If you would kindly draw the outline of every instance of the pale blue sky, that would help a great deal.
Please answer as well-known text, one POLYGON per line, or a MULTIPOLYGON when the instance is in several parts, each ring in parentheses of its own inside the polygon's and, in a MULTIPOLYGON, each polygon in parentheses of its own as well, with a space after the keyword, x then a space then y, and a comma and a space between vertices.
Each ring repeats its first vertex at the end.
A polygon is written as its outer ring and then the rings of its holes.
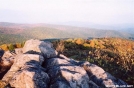
POLYGON ((87 22, 104 25, 123 24, 134 24, 134 0, 0 0, 0 22, 6 22, 25 23, 57 23, 74 21, 83 22, 87 22))

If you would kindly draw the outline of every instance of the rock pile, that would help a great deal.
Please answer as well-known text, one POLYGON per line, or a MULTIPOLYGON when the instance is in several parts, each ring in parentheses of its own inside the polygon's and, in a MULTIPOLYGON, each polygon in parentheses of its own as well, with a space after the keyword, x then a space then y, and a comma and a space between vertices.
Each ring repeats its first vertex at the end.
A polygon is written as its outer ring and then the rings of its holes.
MULTIPOLYGON (((26 42, 23 48, 15 50, 14 54, 13 54, 9 52, 5 52, 4 55, 0 54, 1 55, 0 60, 1 58, 1 63, 2 65, 0 71, 1 71, 3 65, 3 67, 8 67, 6 66, 11 67, 5 75, 4 74, 1 81, 2 81, 5 86, 19 88, 101 88, 99 87, 104 88, 108 86, 106 85, 127 85, 126 83, 121 80, 114 77, 110 74, 106 72, 101 68, 96 65, 92 64, 88 62, 81 62, 65 57, 67 56, 62 55, 56 56, 58 55, 57 51, 55 51, 51 43, 37 40, 34 40, 33 39, 26 41, 26 42)), ((4 69, 7 70, 7 69, 8 68, 4 69)))

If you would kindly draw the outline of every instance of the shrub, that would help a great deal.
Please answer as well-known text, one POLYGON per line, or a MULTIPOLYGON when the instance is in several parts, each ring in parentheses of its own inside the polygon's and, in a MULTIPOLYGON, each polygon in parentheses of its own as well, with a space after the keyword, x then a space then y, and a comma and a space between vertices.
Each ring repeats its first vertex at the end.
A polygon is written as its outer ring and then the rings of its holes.
POLYGON ((15 48, 13 44, 9 44, 8 46, 8 50, 13 51, 15 48))
POLYGON ((5 88, 5 87, 7 84, 1 80, 0 81, 0 88, 5 88))
POLYGON ((0 46, 0 48, 6 51, 8 50, 8 45, 6 44, 4 44, 0 46))
POLYGON ((90 44, 86 43, 84 43, 83 46, 86 47, 90 47, 90 44))
POLYGON ((75 43, 77 44, 81 44, 81 46, 84 42, 84 39, 80 38, 79 38, 77 39, 76 39, 75 43))
POLYGON ((21 48, 22 46, 22 44, 21 43, 17 43, 15 44, 16 48, 21 48))
POLYGON ((60 55, 60 53, 63 53, 64 47, 64 41, 62 39, 57 45, 56 49, 60 55))

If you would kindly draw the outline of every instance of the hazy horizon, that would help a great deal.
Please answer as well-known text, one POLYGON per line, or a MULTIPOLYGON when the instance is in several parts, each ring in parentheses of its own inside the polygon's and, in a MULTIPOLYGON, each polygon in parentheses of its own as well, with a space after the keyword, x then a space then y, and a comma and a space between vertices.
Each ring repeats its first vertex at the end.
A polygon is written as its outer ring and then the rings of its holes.
POLYGON ((133 28, 134 20, 134 1, 132 0, 1 0, 0 7, 0 22, 4 22, 23 23, 40 23, 59 24, 68 24, 70 21, 70 24, 77 24, 72 22, 77 22, 81 23, 90 24, 88 23, 94 24, 110 26, 119 25, 125 25, 130 27, 131 25, 133 28))

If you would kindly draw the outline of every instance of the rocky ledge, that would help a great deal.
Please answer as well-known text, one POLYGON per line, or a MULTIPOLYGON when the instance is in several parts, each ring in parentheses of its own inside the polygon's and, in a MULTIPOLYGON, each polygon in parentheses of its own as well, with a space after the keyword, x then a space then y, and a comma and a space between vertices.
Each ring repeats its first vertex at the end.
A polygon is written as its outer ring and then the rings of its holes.
POLYGON ((1 79, 0 84, 1 88, 3 86, 10 88, 10 87, 21 88, 104 88, 110 85, 128 85, 125 82, 117 78, 116 78, 107 72, 105 71, 100 67, 96 65, 89 62, 82 62, 71 59, 61 54, 59 55, 50 42, 46 42, 32 39, 27 41, 26 42, 24 46, 24 47, 19 49, 15 49, 15 52, 4 51, 0 50, 0 56, 1 54, 0 61, 0 73, 1 79))

